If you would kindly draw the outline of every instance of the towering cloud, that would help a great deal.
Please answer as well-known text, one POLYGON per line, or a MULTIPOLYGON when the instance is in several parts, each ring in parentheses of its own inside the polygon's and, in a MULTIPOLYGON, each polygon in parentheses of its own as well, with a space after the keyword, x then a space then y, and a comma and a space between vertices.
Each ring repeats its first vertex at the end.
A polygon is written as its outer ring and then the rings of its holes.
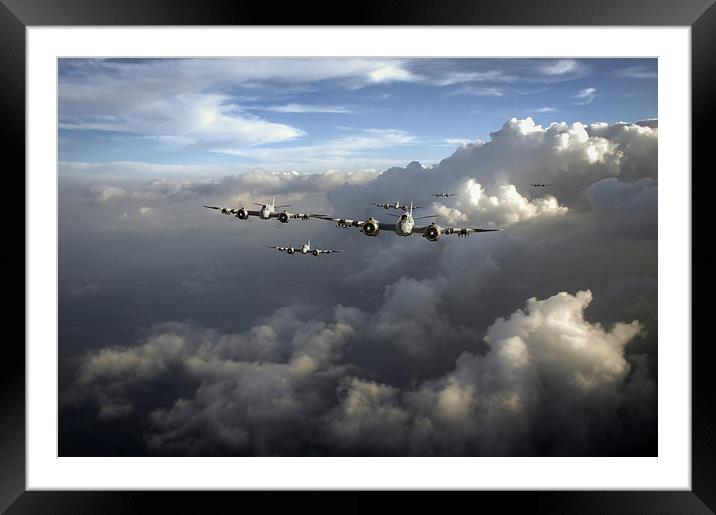
MULTIPOLYGON (((184 325, 155 327, 155 334, 132 348, 100 350, 83 360, 74 395, 88 395, 97 403, 100 417, 113 418, 130 415, 133 405, 130 392, 163 375, 180 374, 196 385, 189 396, 152 409, 147 416, 145 437, 149 451, 161 454, 300 454, 311 448, 322 453, 451 454, 507 455, 518 454, 599 454, 594 442, 622 437, 617 412, 654 388, 643 372, 629 376, 633 368, 625 357, 625 346, 644 330, 638 321, 616 323, 610 330, 586 320, 583 313, 593 298, 589 290, 573 295, 563 292, 544 300, 528 299, 526 307, 496 321, 486 330, 486 352, 464 351, 445 374, 402 388, 370 379, 371 370, 346 363, 341 357, 346 346, 360 346, 386 332, 405 341, 435 340, 436 334, 401 334, 399 323, 411 324, 412 318, 396 318, 385 327, 381 315, 369 315, 353 308, 338 307, 326 322, 302 320, 300 309, 283 309, 244 333, 228 335, 184 325)), ((424 359, 434 359, 442 350, 436 346, 422 349, 424 359)), ((464 344, 477 349, 476 336, 467 334, 464 344)), ((388 299, 385 312, 395 315, 388 299)), ((459 328, 446 338, 461 337, 459 328)))
MULTIPOLYGON (((66 340, 83 342, 69 347, 61 389, 61 421, 85 435, 96 416, 107 427, 122 427, 138 438, 134 453, 173 455, 650 455, 656 454, 657 222, 657 123, 536 125, 531 119, 512 118, 487 141, 464 145, 433 168, 415 162, 380 173, 365 171, 314 174, 254 172, 209 180, 165 178, 148 181, 66 180, 60 194, 79 202, 61 202, 62 272, 60 277, 61 319, 66 340), (319 220, 281 224, 216 218, 201 203, 248 203, 275 194, 301 208, 305 206, 347 216, 384 215, 368 205, 381 201, 417 202, 423 214, 439 214, 441 224, 503 228, 503 232, 435 242, 384 234, 372 239, 319 220), (328 260, 269 254, 264 244, 298 244, 303 238, 347 252, 328 260), (430 192, 453 191, 457 196, 434 201, 430 192)), ((573 73, 570 62, 556 62, 545 74, 573 73)))

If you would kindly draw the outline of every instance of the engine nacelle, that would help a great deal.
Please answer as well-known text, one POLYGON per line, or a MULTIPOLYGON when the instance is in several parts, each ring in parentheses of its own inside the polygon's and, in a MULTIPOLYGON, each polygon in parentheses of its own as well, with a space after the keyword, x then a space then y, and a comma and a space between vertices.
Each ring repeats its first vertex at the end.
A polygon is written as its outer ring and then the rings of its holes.
POLYGON ((243 207, 236 211, 236 217, 242 220, 245 220, 249 218, 249 216, 248 211, 244 208, 243 207))
POLYGON ((430 241, 437 241, 441 237, 442 231, 440 227, 434 223, 427 227, 423 235, 423 236, 430 241))
POLYGON ((291 247, 286 250, 288 254, 292 254, 294 253, 294 249, 291 247))
POLYGON ((320 252, 316 249, 315 249, 312 251, 312 255, 315 256, 319 256, 320 252))
POLYGON ((367 236, 377 236, 380 230, 379 222, 370 217, 362 226, 361 231, 367 236))
POLYGON ((287 212, 285 210, 277 215, 278 220, 282 223, 287 223, 289 220, 289 216, 287 212))

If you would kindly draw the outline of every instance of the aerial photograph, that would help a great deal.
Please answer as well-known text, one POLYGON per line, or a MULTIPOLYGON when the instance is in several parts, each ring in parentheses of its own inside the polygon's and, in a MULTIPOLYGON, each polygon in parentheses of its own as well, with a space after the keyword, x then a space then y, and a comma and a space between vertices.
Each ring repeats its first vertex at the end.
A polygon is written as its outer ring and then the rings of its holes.
POLYGON ((58 58, 58 456, 657 456, 658 59, 649 58, 408 58, 394 57, 58 58))

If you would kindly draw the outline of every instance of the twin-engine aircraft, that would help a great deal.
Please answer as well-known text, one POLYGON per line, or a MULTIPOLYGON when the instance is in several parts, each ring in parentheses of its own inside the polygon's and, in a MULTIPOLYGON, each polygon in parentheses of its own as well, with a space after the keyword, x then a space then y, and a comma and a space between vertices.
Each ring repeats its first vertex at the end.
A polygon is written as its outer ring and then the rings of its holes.
POLYGON ((405 214, 401 215, 392 215, 400 218, 394 223, 386 223, 380 222, 372 217, 367 220, 363 221, 339 218, 334 218, 323 215, 317 215, 316 218, 336 222, 336 226, 344 228, 355 227, 360 228, 360 231, 367 236, 377 236, 381 230, 390 231, 394 232, 399 236, 409 236, 413 234, 419 234, 430 241, 437 241, 443 233, 447 235, 455 234, 459 237, 467 237, 470 233, 490 232, 499 231, 499 229, 457 228, 449 227, 443 228, 434 222, 426 226, 415 226, 415 220, 438 217, 438 215, 430 215, 418 217, 413 217, 412 213, 414 208, 411 201, 410 206, 405 214))
POLYGON ((458 195, 455 193, 439 192, 437 193, 432 193, 432 196, 437 197, 449 197, 458 195))
POLYGON ((260 206, 261 210, 248 210, 243 207, 238 209, 234 208, 229 208, 218 206, 208 206, 204 205, 203 207, 216 210, 221 214, 230 215, 242 220, 246 220, 251 216, 255 216, 264 219, 277 218, 281 223, 286 223, 291 219, 297 219, 308 220, 310 217, 319 216, 314 214, 306 213, 288 213, 285 209, 277 214, 274 210, 289 207, 292 205, 275 205, 275 195, 271 202, 264 204, 254 203, 254 205, 260 206))
POLYGON ((294 247, 290 246, 286 247, 278 246, 269 246, 269 248, 272 248, 282 252, 285 252, 290 255, 295 253, 299 253, 304 255, 311 254, 315 256, 319 256, 321 254, 328 254, 332 253, 343 252, 343 250, 327 249, 312 248, 310 240, 300 247, 294 247))
POLYGON ((536 183, 532 184, 532 183, 528 185, 532 187, 548 187, 552 185, 550 184, 536 183))
MULTIPOLYGON (((388 209, 399 209, 404 211, 408 211, 408 206, 404 204, 400 204, 400 203, 401 202, 397 201, 394 203, 373 203, 374 206, 381 207, 387 210, 388 209)), ((421 206, 414 206, 413 209, 417 209, 422 208, 421 206)))

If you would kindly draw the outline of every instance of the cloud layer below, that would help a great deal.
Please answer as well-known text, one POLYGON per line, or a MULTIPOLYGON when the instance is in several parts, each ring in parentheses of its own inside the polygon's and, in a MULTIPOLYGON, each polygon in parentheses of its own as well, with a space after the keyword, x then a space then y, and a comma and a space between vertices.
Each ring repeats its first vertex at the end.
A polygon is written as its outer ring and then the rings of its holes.
MULTIPOLYGON (((607 124, 555 123, 543 128, 529 119, 511 118, 485 142, 463 144, 439 164, 427 168, 415 162, 380 173, 332 171, 318 174, 258 171, 212 179, 166 177, 130 182, 91 165, 60 184, 61 322, 65 345, 76 349, 65 362, 67 374, 62 383, 61 419, 82 426, 89 419, 110 428, 129 427, 138 441, 130 452, 163 455, 652 455, 656 453, 657 263, 657 122, 607 124), (504 232, 436 242, 384 234, 372 239, 321 221, 244 223, 203 210, 201 204, 247 205, 274 195, 299 210, 320 210, 347 217, 384 216, 371 202, 417 202, 423 214, 438 214, 442 225, 503 228, 504 232), (303 238, 346 252, 321 258, 268 254, 265 245, 302 243, 303 238), (431 192, 452 191, 457 196, 434 202, 431 192), (107 336, 105 326, 121 322, 123 329, 107 336), (100 307, 113 317, 96 315, 100 307)), ((579 71, 554 68, 553 74, 579 71)))

